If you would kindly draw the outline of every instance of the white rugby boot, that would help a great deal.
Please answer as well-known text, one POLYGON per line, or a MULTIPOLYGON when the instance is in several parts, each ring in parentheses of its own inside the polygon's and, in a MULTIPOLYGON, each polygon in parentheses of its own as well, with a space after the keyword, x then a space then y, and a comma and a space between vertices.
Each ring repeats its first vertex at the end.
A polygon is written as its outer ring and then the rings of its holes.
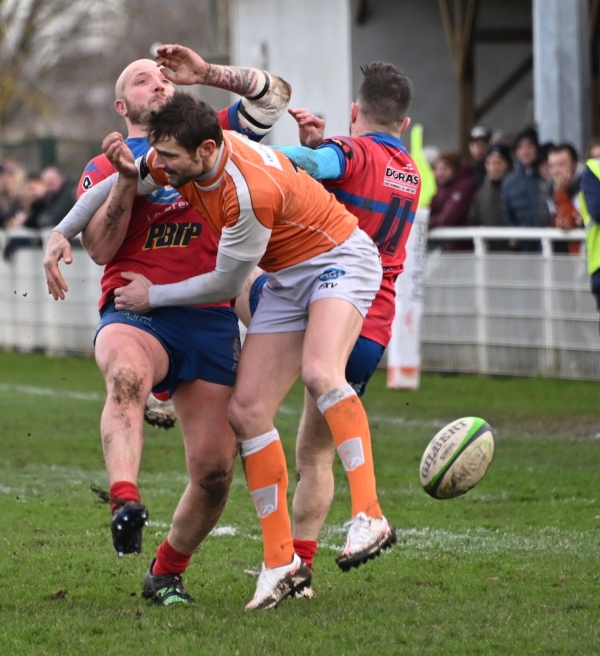
POLYGON ((342 553, 335 561, 343 571, 348 571, 354 567, 358 567, 379 555, 382 550, 389 548, 397 541, 395 528, 389 525, 385 517, 377 518, 371 518, 361 512, 343 525, 349 528, 346 544, 342 553))
POLYGON ((306 588, 310 587, 312 574, 308 565, 302 561, 298 555, 294 553, 294 558, 290 564, 274 568, 266 568, 264 562, 259 576, 254 597, 245 607, 246 610, 265 609, 276 607, 280 601, 289 596, 298 595, 306 588))
POLYGON ((177 421, 177 417, 174 405, 170 399, 167 401, 162 401, 150 393, 145 404, 144 415, 144 420, 149 424, 157 428, 162 428, 166 430, 174 427, 177 421))

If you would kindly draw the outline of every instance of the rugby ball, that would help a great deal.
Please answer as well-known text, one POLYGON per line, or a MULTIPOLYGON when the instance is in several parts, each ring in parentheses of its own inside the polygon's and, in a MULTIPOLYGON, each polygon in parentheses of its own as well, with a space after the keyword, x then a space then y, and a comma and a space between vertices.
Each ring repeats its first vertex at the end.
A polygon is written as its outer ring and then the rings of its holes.
POLYGON ((491 463, 494 452, 495 441, 492 429, 483 419, 474 417, 465 417, 448 424, 438 432, 428 445, 422 457, 420 468, 420 477, 424 490, 431 496, 437 499, 448 499, 462 495, 471 489, 483 478, 491 463))

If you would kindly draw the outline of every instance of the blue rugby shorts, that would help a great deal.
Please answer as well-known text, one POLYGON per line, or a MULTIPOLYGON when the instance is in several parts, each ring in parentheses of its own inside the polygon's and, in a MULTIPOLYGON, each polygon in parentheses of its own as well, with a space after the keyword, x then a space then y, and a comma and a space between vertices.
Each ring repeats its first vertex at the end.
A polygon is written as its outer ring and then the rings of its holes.
POLYGON ((126 311, 117 311, 113 300, 108 302, 100 311, 100 322, 94 338, 94 344, 98 334, 105 326, 115 323, 125 324, 146 332, 158 339, 168 355, 169 361, 169 369, 166 378, 152 389, 156 392, 168 391, 171 396, 180 381, 202 380, 213 383, 229 386, 234 386, 237 371, 241 346, 237 316, 231 307, 211 308, 173 307, 157 308, 143 315, 139 315, 126 311))

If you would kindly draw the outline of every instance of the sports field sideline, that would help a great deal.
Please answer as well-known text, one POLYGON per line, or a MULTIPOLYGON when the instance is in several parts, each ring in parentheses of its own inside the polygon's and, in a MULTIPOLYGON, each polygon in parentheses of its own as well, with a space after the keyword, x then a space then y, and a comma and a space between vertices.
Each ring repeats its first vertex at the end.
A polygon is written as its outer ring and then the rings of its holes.
MULTIPOLYGON (((118 559, 111 545, 108 508, 96 502, 89 485, 106 486, 98 428, 104 394, 102 380, 92 360, 0 353, 0 654, 538 654, 600 654, 600 576, 597 563, 600 544, 600 505, 596 489, 600 464, 600 419, 597 383, 425 375, 419 393, 388 392, 383 371, 377 373, 365 397, 372 428, 379 491, 386 516, 398 527, 398 546, 362 568, 343 575, 333 561, 344 540, 343 524, 349 511, 348 491, 341 465, 336 468, 336 496, 315 564, 315 600, 287 600, 275 611, 246 613, 242 608, 253 594, 255 582, 245 571, 260 567, 261 549, 258 522, 238 463, 230 500, 217 529, 194 558, 185 578, 188 591, 196 598, 195 606, 153 607, 140 598, 141 582, 155 548, 167 532, 172 512, 186 481, 179 429, 167 432, 148 428, 140 491, 151 513, 142 556, 118 559), (425 446, 442 425, 466 414, 484 417, 497 431, 497 451, 489 472, 480 485, 462 498, 440 502, 429 498, 420 487, 417 469, 425 446)), ((287 398, 277 420, 290 467, 290 482, 294 484, 293 438, 300 412, 301 390, 297 386, 287 398)))

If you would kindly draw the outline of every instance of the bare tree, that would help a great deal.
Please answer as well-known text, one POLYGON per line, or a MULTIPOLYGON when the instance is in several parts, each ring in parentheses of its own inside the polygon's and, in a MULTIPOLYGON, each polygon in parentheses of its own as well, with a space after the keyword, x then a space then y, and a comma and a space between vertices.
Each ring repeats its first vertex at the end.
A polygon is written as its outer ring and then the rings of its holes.
POLYGON ((181 43, 194 49, 211 61, 228 61, 228 0, 47 0, 0 0, 0 142, 4 137, 47 136, 99 139, 111 130, 123 127, 113 108, 115 81, 123 67, 135 59, 151 56, 151 45, 158 43, 181 43))
POLYGON ((49 73, 58 70, 74 51, 84 51, 101 41, 106 41, 106 34, 110 34, 111 27, 124 11, 122 0, 104 0, 100 4, 94 0, 0 0, 0 137, 3 137, 18 116, 21 123, 29 116, 43 116, 51 111, 56 101, 47 83, 49 73))

